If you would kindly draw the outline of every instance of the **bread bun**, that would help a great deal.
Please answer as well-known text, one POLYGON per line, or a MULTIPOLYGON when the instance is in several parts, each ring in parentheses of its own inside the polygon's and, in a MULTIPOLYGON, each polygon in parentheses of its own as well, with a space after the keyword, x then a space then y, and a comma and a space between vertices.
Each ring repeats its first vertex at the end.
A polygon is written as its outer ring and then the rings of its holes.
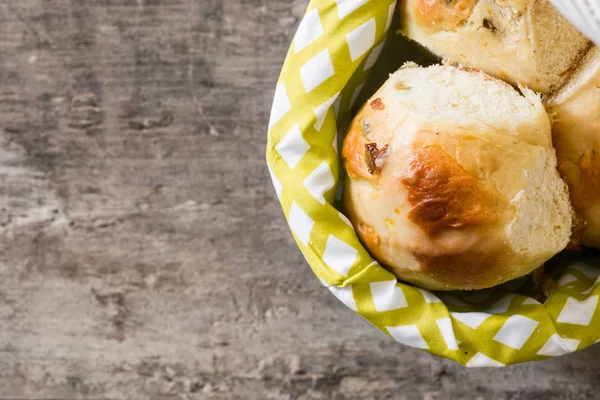
POLYGON ((519 83, 539 92, 548 93, 564 84, 568 71, 576 65, 589 47, 591 43, 575 28, 546 0, 399 0, 403 34, 438 55, 457 63, 481 70, 515 84, 519 83))
POLYGON ((555 95, 546 101, 548 111, 553 119, 553 139, 557 154, 559 170, 570 188, 572 204, 581 222, 585 224, 580 241, 584 245, 594 247, 600 247, 600 50, 593 48, 586 57, 581 67, 565 87, 555 95))
POLYGON ((342 157, 347 174, 343 200, 344 209, 364 244, 375 258, 388 267, 401 279, 431 290, 479 289, 491 287, 529 273, 564 248, 569 241, 573 216, 566 187, 557 172, 555 153, 551 145, 550 120, 538 96, 525 88, 522 95, 510 85, 482 73, 438 65, 422 69, 411 62, 396 72, 359 112, 351 124, 343 145, 342 157))

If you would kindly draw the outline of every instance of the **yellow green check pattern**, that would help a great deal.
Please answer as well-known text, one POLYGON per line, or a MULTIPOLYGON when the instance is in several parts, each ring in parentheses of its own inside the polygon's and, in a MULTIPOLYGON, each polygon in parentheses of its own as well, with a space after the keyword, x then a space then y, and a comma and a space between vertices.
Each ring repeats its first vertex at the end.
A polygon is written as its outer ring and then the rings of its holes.
POLYGON ((378 264, 362 246, 349 221, 334 207, 340 192, 340 162, 338 154, 338 130, 341 135, 350 117, 350 110, 360 98, 360 92, 373 68, 387 36, 396 34, 390 29, 396 6, 393 0, 312 0, 300 25, 284 64, 275 92, 268 133, 267 160, 275 188, 294 238, 312 269, 326 287, 341 301, 398 342, 448 358, 470 367, 494 367, 558 356, 588 347, 600 339, 600 316, 598 310, 600 270, 579 262, 566 269, 559 281, 560 287, 545 304, 511 291, 506 287, 471 293, 437 295, 397 281, 394 275, 378 264))

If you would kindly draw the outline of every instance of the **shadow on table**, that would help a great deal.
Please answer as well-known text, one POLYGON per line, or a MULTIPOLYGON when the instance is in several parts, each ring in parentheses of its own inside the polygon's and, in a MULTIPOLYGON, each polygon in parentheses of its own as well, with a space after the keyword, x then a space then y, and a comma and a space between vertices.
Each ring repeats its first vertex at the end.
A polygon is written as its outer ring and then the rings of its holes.
MULTIPOLYGON (((522 373, 532 380, 532 387, 549 385, 564 389, 567 385, 575 391, 588 391, 591 389, 600 389, 600 342, 577 353, 571 354, 545 361, 528 363, 507 367, 512 374, 518 374, 522 373)), ((595 396, 592 398, 600 398, 600 391, 595 396)))

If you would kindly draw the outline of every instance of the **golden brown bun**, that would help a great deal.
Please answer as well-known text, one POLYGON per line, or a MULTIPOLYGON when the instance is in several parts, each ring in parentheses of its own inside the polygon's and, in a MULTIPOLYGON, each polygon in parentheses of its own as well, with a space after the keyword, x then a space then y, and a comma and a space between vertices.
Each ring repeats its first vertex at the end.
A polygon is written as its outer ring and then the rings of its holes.
POLYGON ((403 34, 444 58, 463 65, 482 70, 489 74, 506 80, 513 84, 521 84, 539 92, 548 93, 563 85, 570 70, 574 68, 590 46, 590 42, 576 29, 546 0, 399 0, 403 34))
POLYGON ((388 267, 401 279, 431 290, 477 289, 491 287, 529 273, 564 248, 569 240, 573 216, 569 203, 567 190, 556 169, 556 160, 550 137, 550 121, 538 96, 524 88, 525 97, 505 83, 481 73, 445 66, 422 68, 409 64, 396 72, 360 111, 351 124, 343 145, 342 156, 347 173, 343 202, 345 211, 363 242, 376 259, 388 267))
POLYGON ((573 206, 583 226, 580 243, 587 246, 600 247, 600 51, 594 47, 586 57, 581 67, 565 87, 558 93, 546 101, 548 111, 553 119, 553 140, 557 153, 559 170, 569 186, 573 206))

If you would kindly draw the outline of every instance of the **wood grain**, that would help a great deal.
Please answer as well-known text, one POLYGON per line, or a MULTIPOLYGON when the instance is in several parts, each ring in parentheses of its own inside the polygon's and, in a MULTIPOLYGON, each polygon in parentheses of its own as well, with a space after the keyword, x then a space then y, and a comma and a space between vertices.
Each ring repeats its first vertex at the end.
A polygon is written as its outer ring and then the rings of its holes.
POLYGON ((600 387, 600 348, 547 362, 491 371, 471 370, 397 344, 344 307, 321 286, 294 245, 273 192, 264 163, 265 133, 273 90, 286 50, 307 2, 297 0, 3 0, 0 11, 0 399, 402 399, 594 399, 600 387))

